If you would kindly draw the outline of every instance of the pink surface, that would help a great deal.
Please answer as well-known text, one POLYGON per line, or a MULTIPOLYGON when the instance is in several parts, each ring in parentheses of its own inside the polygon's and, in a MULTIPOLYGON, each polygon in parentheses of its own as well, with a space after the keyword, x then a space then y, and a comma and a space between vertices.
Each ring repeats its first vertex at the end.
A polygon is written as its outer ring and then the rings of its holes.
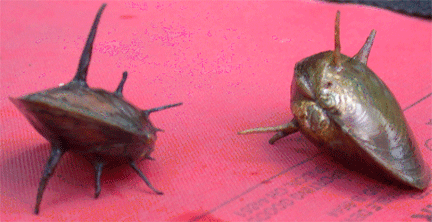
POLYGON ((127 167, 104 171, 102 178, 102 191, 98 200, 94 199, 93 167, 81 157, 69 153, 64 156, 47 187, 39 216, 32 215, 39 179, 49 153, 49 144, 32 127, 7 98, 42 90, 70 81, 76 70, 79 57, 92 22, 101 2, 80 1, 62 2, 1 1, 1 157, 1 220, 163 220, 170 221, 313 220, 430 220, 432 187, 422 192, 401 189, 352 172, 330 159, 298 133, 284 139, 272 146, 268 144, 269 134, 238 136, 236 132, 247 128, 285 123, 292 117, 289 107, 290 87, 295 63, 305 57, 333 48, 334 19, 337 10, 341 10, 341 40, 343 53, 352 57, 360 48, 372 28, 378 31, 368 64, 396 95, 415 134, 426 162, 432 165, 431 22, 365 6, 341 5, 312 1, 262 2, 109 2, 100 23, 88 76, 88 85, 114 91, 125 69, 130 73, 123 92, 127 100, 144 109, 183 101, 183 106, 152 114, 151 119, 156 126, 165 130, 159 137, 153 161, 143 161, 138 164, 156 188, 165 192, 163 196, 154 195, 135 173, 127 167))

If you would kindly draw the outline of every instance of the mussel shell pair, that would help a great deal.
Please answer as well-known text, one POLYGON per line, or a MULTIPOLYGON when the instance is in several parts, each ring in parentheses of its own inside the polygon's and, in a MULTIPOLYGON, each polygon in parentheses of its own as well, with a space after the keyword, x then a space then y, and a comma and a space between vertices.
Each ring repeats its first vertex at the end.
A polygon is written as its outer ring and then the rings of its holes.
MULTIPOLYGON (((319 147, 323 147, 333 155, 349 162, 360 171, 367 166, 373 169, 375 174, 384 176, 401 183, 421 190, 426 188, 430 179, 429 169, 421 156, 418 146, 399 105, 393 95, 384 83, 366 65, 376 32, 373 30, 362 49, 352 58, 340 53, 339 26, 339 13, 338 11, 335 28, 335 50, 319 53, 304 59, 295 65, 295 74, 291 87, 291 107, 294 117, 289 123, 274 127, 257 128, 243 131, 239 134, 263 132, 278 132, 269 140, 272 144, 283 137, 299 131, 319 147)), ((156 133, 161 130, 152 125, 149 119, 150 113, 181 105, 180 103, 144 110, 137 108, 123 98, 122 92, 128 73, 124 72, 118 87, 114 92, 91 88, 87 85, 86 78, 92 52, 92 48, 99 20, 106 4, 103 4, 97 14, 82 54, 76 74, 72 81, 63 86, 31 94, 11 100, 25 116, 37 131, 51 143, 52 150, 39 185, 34 213, 38 213, 46 184, 52 175, 57 164, 65 152, 70 151, 80 154, 92 163, 95 169, 95 198, 99 196, 101 190, 100 179, 103 167, 109 164, 129 164, 155 193, 163 194, 154 188, 135 163, 142 158, 151 159, 150 155, 154 148, 156 133)))

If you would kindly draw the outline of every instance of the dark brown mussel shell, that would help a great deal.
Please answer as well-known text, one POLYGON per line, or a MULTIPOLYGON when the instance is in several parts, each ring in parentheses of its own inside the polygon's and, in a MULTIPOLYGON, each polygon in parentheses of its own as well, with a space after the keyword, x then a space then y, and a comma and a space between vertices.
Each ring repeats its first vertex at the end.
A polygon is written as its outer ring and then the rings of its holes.
POLYGON ((155 193, 163 194, 152 186, 148 180, 136 165, 136 161, 144 158, 151 159, 150 155, 154 148, 156 138, 156 132, 161 130, 154 127, 149 120, 150 113, 177 106, 182 103, 174 104, 146 110, 142 110, 125 101, 122 94, 123 87, 127 77, 127 72, 124 72, 120 83, 115 92, 109 92, 102 89, 92 89, 85 83, 92 52, 92 47, 99 21, 106 4, 103 4, 98 11, 89 35, 80 60, 78 70, 73 80, 63 86, 31 94, 17 98, 10 98, 17 108, 21 111, 36 130, 51 143, 52 149, 49 159, 46 165, 39 185, 34 213, 38 214, 44 190, 48 181, 52 175, 57 164, 65 152, 71 151, 79 154, 92 163, 95 169, 95 199, 99 196, 101 190, 100 179, 103 167, 109 164, 129 164, 155 193))

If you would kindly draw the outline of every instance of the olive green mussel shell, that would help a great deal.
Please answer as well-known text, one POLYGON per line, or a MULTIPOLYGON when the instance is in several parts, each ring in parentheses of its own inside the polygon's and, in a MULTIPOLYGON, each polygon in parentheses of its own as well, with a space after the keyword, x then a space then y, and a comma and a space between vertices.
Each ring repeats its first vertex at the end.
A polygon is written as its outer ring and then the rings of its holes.
POLYGON ((278 132, 269 140, 272 144, 279 139, 299 131, 316 145, 324 148, 329 154, 346 163, 351 168, 367 174, 396 181, 402 184, 422 190, 428 186, 430 179, 430 170, 421 155, 420 149, 399 105, 394 96, 381 79, 371 70, 366 65, 376 32, 373 30, 361 50, 352 58, 340 53, 339 26, 339 11, 336 16, 335 35, 335 50, 322 52, 306 58, 296 64, 291 89, 291 107, 294 117, 289 123, 274 127, 266 127, 251 129, 240 132, 242 134, 264 132, 278 132))

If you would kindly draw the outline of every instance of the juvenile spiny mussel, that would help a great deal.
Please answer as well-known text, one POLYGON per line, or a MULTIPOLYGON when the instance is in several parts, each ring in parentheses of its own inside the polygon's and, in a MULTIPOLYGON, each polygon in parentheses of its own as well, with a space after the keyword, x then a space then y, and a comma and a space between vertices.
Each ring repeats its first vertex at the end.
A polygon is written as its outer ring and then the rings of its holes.
POLYGON ((318 147, 323 147, 325 151, 350 168, 375 178, 379 178, 422 190, 428 186, 430 179, 430 170, 421 155, 420 149, 397 101, 383 81, 366 65, 376 32, 372 30, 364 45, 356 55, 351 58, 341 53, 339 24, 340 12, 338 11, 336 16, 335 29, 335 50, 318 53, 302 60, 295 65, 294 76, 291 87, 291 110, 294 116, 290 122, 279 126, 256 128, 238 132, 242 134, 272 132, 277 132, 270 140, 270 145, 284 137, 299 131, 303 134, 318 147))
POLYGON ((72 81, 58 88, 54 88, 17 98, 9 98, 25 116, 35 129, 51 143, 51 153, 42 175, 38 189, 34 213, 38 214, 43 194, 48 181, 53 174, 55 168, 64 153, 70 151, 80 154, 93 165, 95 170, 95 199, 99 196, 101 189, 100 179, 103 167, 107 165, 129 164, 151 189, 158 194, 164 194, 155 189, 137 166, 136 161, 143 159, 152 159, 150 155, 154 149, 156 138, 156 132, 161 130, 153 126, 148 118, 151 113, 180 105, 179 103, 146 110, 142 110, 125 101, 122 94, 123 87, 127 78, 127 72, 124 72, 119 85, 113 93, 100 89, 92 89, 87 85, 86 78, 92 52, 92 48, 99 20, 106 4, 102 4, 93 23, 88 38, 81 56, 77 72, 72 81))

